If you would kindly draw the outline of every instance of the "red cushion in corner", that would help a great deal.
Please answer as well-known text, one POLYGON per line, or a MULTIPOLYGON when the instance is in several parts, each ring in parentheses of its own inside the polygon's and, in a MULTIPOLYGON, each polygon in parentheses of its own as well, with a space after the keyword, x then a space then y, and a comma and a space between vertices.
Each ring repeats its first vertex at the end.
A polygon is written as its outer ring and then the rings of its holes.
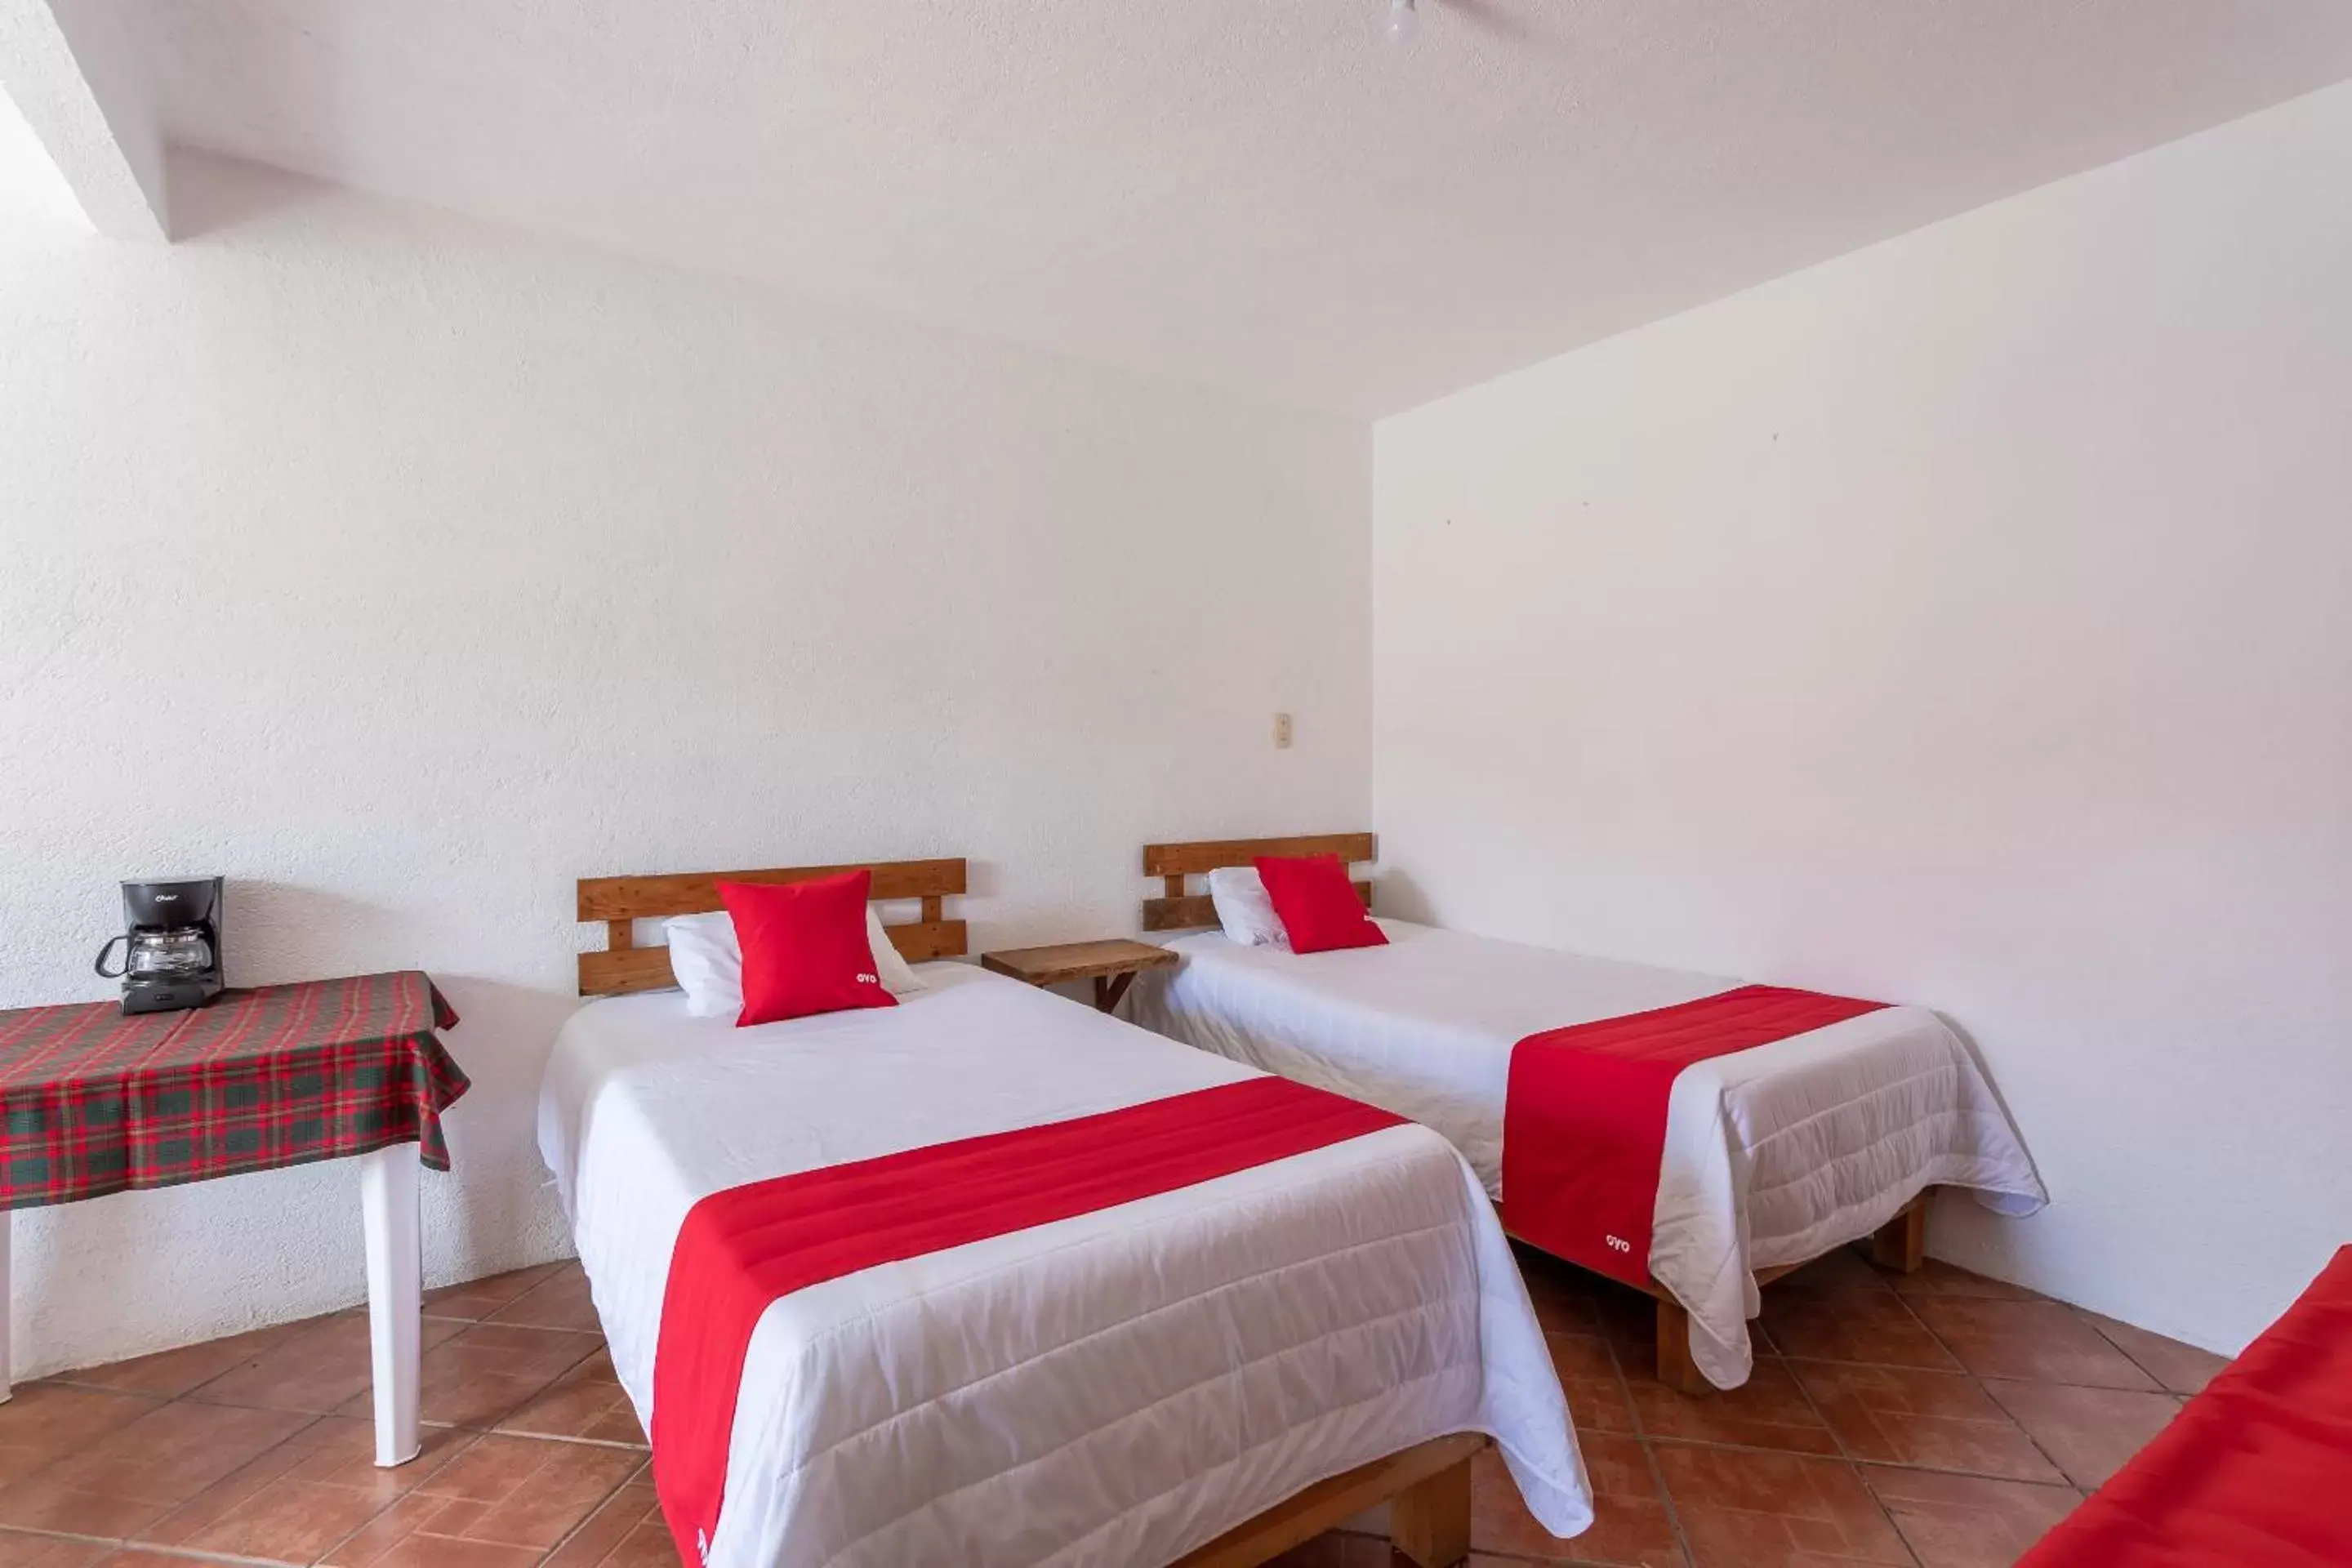
POLYGON ((876 973, 865 920, 872 874, 864 870, 782 885, 719 882, 717 889, 734 927, 741 953, 743 1005, 736 1024, 742 1026, 835 1011, 898 1005, 876 973))
POLYGON ((1254 862, 1295 953, 1387 944, 1385 935, 1369 916, 1343 863, 1334 855, 1303 858, 1259 858, 1254 862))

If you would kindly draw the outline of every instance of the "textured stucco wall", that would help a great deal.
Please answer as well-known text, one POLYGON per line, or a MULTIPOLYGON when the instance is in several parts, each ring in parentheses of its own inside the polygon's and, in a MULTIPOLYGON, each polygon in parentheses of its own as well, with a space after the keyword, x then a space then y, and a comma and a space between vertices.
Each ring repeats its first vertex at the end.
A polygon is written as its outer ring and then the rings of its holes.
POLYGON ((2276 1314, 2352 1230, 2352 87, 2344 87, 1967 216, 1382 422, 1376 429, 1376 818, 1397 899, 1450 924, 1587 951, 1936 1005, 1973 1034, 2043 1170, 2053 1205, 2025 1222, 1948 1204, 1932 1243, 1944 1255, 2168 1333, 2231 1351, 2276 1314))
MULTIPOLYGON (((1133 930, 1147 838, 1349 826, 1369 812, 1369 435, 1363 425, 1258 407, 1140 376, 782 302, 771 295, 216 163, 175 166, 175 205, 194 237, 173 247, 116 246, 71 220, 9 222, 0 253, 0 1005, 103 996, 89 958, 119 920, 118 878, 224 872, 232 978, 243 984, 413 964, 433 971, 467 1019, 450 1041, 477 1086, 451 1119, 457 1175, 425 1178, 428 1278, 463 1278, 568 1250, 533 1148, 531 1106, 543 1054, 572 1000, 572 879, 583 874, 960 853, 972 857, 974 947, 1133 930), (1297 746, 1271 748, 1274 710, 1297 713, 1297 746)), ((353 1168, 347 1162, 18 1215, 15 1307, 19 1366, 34 1371, 109 1358, 357 1300, 362 1289, 353 1168)))

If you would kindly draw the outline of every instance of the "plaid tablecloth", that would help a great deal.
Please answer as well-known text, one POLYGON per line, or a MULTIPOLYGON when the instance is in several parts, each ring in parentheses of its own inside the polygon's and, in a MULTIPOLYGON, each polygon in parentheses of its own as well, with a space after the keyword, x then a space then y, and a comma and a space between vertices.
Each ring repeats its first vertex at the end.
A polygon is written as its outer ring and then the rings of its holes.
POLYGON ((417 1141, 424 1164, 445 1171, 450 1163, 439 1116, 469 1085, 434 1032, 458 1020, 425 973, 409 971, 221 993, 204 1008, 126 1017, 113 1002, 0 1011, 0 1209, 33 1206, 371 1152, 400 1142, 417 1141))

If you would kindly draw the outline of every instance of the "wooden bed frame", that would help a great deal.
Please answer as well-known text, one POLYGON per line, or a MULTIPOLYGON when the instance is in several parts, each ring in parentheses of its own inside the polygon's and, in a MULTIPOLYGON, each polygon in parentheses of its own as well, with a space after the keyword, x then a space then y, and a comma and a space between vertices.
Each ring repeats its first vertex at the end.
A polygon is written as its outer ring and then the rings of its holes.
MULTIPOLYGON (((636 945, 635 921, 719 910, 718 882, 788 883, 863 868, 871 872, 873 902, 919 901, 919 920, 884 928, 909 963, 966 955, 966 923, 946 917, 942 900, 967 889, 967 861, 958 858, 584 879, 576 883, 578 920, 607 926, 607 949, 578 954, 578 991, 583 997, 623 994, 668 988, 676 984, 666 947, 636 945)), ((1393 1544, 1421 1568, 1451 1568, 1469 1553, 1473 1462, 1491 1439, 1467 1432, 1423 1442, 1306 1489, 1181 1558, 1175 1568, 1255 1568, 1373 1506, 1390 1504, 1393 1544)))
POLYGON ((1171 1568, 1255 1568, 1384 1500, 1390 1505, 1390 1535, 1393 1548, 1422 1568, 1450 1568, 1466 1558, 1470 1550, 1474 1460, 1492 1441, 1483 1435, 1465 1432, 1427 1441, 1314 1485, 1181 1558, 1171 1568))
MULTIPOLYGON (((1143 902, 1143 929, 1155 931, 1213 926, 1218 923, 1209 897, 1187 893, 1186 878, 1227 867, 1249 865, 1257 856, 1336 855, 1350 866, 1377 861, 1377 836, 1370 832, 1264 838, 1149 844, 1143 850, 1143 873, 1162 879, 1163 893, 1143 902)), ((1656 1318, 1656 1374, 1660 1381, 1687 1394, 1700 1395, 1715 1392, 1691 1358, 1688 1311, 1653 1279, 1640 1287, 1654 1299, 1656 1318)), ((1905 1273, 1916 1272, 1924 1261, 1927 1219, 1935 1189, 1922 1191, 1872 1237, 1872 1257, 1881 1267, 1905 1273)), ((1759 1289, 1818 1258, 1757 1270, 1759 1289)), ((1355 884, 1368 909, 1372 905, 1372 884, 1367 879, 1355 884)))
POLYGON ((676 984, 666 946, 636 946, 635 921, 719 910, 723 906, 716 889, 719 881, 781 884, 865 869, 872 874, 871 898, 874 902, 919 901, 919 920, 884 927, 898 952, 910 963, 962 956, 968 952, 965 921, 945 918, 942 899, 967 891, 967 861, 954 858, 585 879, 577 882, 577 920, 607 925, 607 950, 578 954, 578 993, 583 996, 614 995, 669 988, 676 984))
MULTIPOLYGON (((1146 931, 1175 931, 1218 925, 1211 898, 1205 892, 1189 896, 1185 879, 1223 868, 1248 865, 1257 857, 1305 857, 1329 854, 1350 865, 1377 859, 1377 840, 1372 833, 1356 833, 1268 838, 1206 841, 1146 846, 1143 854, 1144 874, 1162 879, 1163 896, 1144 900, 1141 924, 1146 931)), ((1372 883, 1364 879, 1354 884, 1368 910, 1372 906, 1372 883)))

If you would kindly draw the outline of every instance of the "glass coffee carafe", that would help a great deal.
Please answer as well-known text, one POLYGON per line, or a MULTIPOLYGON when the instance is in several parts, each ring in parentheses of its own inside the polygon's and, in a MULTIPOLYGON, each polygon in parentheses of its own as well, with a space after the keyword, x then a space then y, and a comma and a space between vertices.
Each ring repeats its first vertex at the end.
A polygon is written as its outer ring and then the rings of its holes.
POLYGON ((108 978, 137 976, 178 977, 200 973, 214 967, 214 951, 206 931, 199 926, 141 929, 110 939, 100 951, 95 967, 97 974, 108 978), (121 967, 109 969, 108 963, 118 943, 125 946, 121 967))

